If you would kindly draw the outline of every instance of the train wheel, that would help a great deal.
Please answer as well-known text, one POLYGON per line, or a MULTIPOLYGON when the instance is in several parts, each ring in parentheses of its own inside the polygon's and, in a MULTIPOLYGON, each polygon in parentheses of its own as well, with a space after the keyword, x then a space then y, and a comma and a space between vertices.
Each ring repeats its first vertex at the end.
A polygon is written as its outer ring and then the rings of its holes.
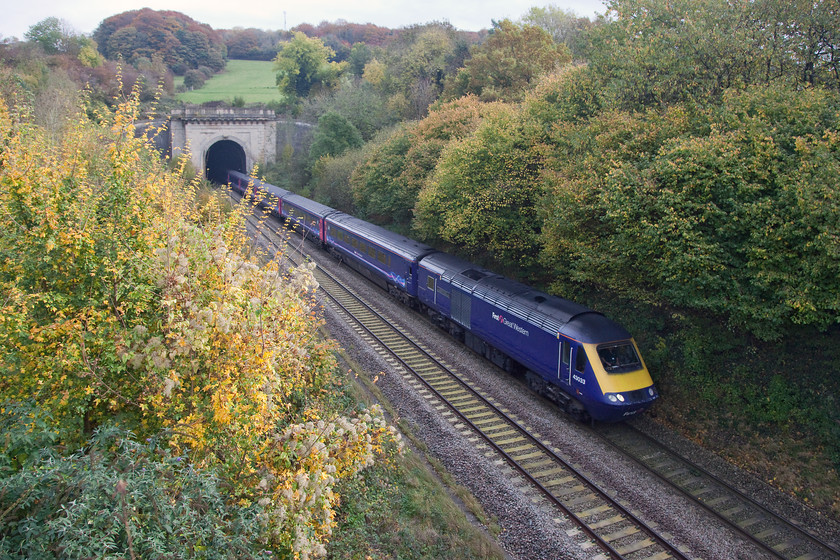
POLYGON ((538 394, 542 395, 546 395, 546 382, 540 377, 534 373, 529 370, 526 374, 526 378, 529 388, 538 394))

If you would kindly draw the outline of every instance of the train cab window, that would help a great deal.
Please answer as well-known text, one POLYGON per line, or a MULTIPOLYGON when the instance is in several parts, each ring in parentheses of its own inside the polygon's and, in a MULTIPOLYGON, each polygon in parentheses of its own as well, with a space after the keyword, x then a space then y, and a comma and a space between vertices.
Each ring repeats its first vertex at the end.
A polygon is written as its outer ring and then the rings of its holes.
POLYGON ((597 350, 600 359, 605 369, 608 373, 624 373, 641 369, 641 362, 633 344, 629 342, 599 346, 597 350))
POLYGON ((575 353, 575 370, 580 373, 582 373, 585 371, 586 357, 583 347, 578 347, 575 353))

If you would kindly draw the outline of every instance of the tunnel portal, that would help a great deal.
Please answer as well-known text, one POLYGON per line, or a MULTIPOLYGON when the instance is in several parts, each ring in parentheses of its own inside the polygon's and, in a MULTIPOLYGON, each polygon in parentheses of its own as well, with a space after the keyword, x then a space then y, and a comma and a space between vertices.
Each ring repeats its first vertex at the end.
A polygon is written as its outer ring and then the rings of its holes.
POLYGON ((212 145, 207 151, 205 165, 205 177, 210 181, 217 183, 222 184, 227 182, 227 171, 232 169, 243 173, 247 173, 246 155, 242 146, 233 140, 220 140, 212 145))

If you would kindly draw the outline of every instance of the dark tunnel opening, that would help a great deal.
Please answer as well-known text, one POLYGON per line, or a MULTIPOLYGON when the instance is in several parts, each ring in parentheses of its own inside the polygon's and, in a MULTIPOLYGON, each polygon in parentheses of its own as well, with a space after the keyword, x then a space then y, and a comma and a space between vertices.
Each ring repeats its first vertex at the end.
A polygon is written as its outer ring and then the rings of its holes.
POLYGON ((239 144, 231 140, 222 140, 213 144, 207 151, 205 163, 205 177, 210 181, 219 184, 223 184, 227 182, 227 171, 232 169, 241 172, 246 173, 246 158, 244 150, 239 144))

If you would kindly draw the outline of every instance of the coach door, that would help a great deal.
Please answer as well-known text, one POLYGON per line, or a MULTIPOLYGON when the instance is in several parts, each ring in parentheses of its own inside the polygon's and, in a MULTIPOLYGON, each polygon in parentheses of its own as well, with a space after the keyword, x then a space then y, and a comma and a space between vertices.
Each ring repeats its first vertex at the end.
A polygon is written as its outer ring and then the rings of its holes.
POLYGON ((567 341, 561 340, 559 344, 558 369, 558 379, 565 385, 571 385, 571 377, 572 373, 571 369, 572 357, 572 345, 567 341))

